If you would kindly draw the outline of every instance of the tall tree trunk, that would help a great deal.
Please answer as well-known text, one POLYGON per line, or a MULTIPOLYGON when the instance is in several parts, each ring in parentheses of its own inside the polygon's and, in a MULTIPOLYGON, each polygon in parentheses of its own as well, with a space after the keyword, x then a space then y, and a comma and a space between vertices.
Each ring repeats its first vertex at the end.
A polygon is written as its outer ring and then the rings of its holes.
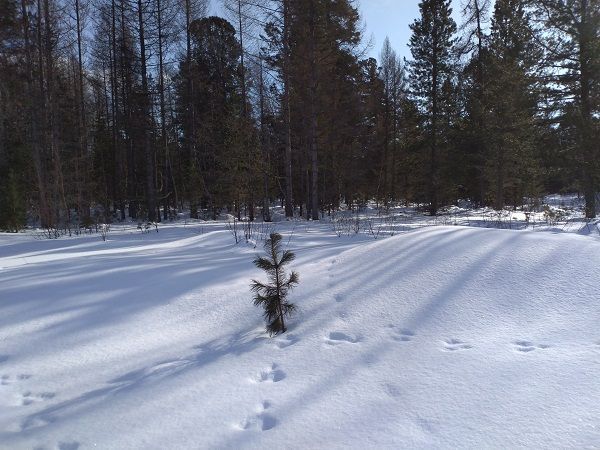
POLYGON ((432 93, 431 102, 432 100, 431 119, 430 166, 429 183, 430 216, 436 216, 438 208, 438 169, 437 165, 438 141, 438 79, 436 55, 434 54, 433 60, 432 93))
POLYGON ((166 122, 165 91, 164 68, 163 31, 162 8, 161 0, 157 0, 157 21, 158 43, 159 71, 159 93, 160 109, 161 131, 161 141, 163 148, 163 161, 162 182, 163 190, 162 194, 163 200, 163 215, 164 221, 168 219, 169 210, 170 186, 170 176, 172 169, 170 166, 169 149, 166 122))
MULTIPOLYGON (((239 32, 240 60, 241 76, 242 112, 242 146, 247 159, 248 165, 253 158, 247 137, 247 129, 250 127, 248 109, 248 103, 246 81, 245 52, 244 43, 244 30, 243 21, 242 0, 237 0, 237 8, 239 32)), ((250 221, 254 221, 254 197, 251 177, 251 173, 246 173, 248 186, 247 200, 248 217, 250 221)), ((245 170, 249 172, 249 168, 245 170)))
POLYGON ((65 226, 68 227, 70 223, 70 218, 69 209, 66 201, 62 168, 61 156, 58 141, 58 133, 55 110, 56 104, 55 100, 54 65, 52 30, 50 8, 50 0, 44 0, 44 35, 43 56, 41 56, 42 68, 45 61, 46 74, 45 89, 42 82, 42 89, 45 96, 45 109, 46 117, 45 121, 47 140, 53 164, 54 175, 53 206, 56 225, 60 221, 61 207, 64 208, 65 218, 65 226))
POLYGON ((502 142, 497 149, 496 162, 496 182, 494 210, 501 211, 505 205, 504 184, 505 163, 504 158, 504 145, 502 142))
MULTIPOLYGON (((429 189, 430 211, 430 216, 436 216, 438 209, 438 191, 439 187, 438 174, 438 121, 439 110, 438 106, 439 98, 439 63, 437 50, 439 46, 439 39, 437 26, 434 26, 432 33, 432 45, 433 49, 432 60, 432 81, 431 104, 431 115, 430 170, 429 189)), ((434 12, 437 16, 437 11, 434 12)))
POLYGON ((580 68, 580 90, 579 94, 580 100, 581 117, 580 134, 582 154, 582 174, 583 188, 586 206, 585 211, 586 218, 596 218, 596 210, 595 161, 594 155, 593 126, 591 99, 592 69, 591 64, 593 58, 593 45, 592 41, 594 32, 590 23, 591 9, 592 7, 587 0, 581 0, 581 21, 579 35, 579 52, 578 56, 580 68))
POLYGON ((29 13, 26 0, 21 0, 22 27, 26 64, 26 88, 27 90, 25 98, 29 117, 32 119, 28 121, 27 132, 27 142, 31 147, 33 164, 35 172, 38 192, 39 208, 41 226, 45 227, 50 225, 50 218, 48 212, 48 204, 46 183, 41 155, 42 151, 40 147, 42 142, 40 132, 41 118, 39 112, 42 105, 36 105, 36 100, 38 97, 35 92, 34 83, 34 73, 32 47, 30 40, 30 36, 29 13))
POLYGON ((309 136, 311 175, 311 185, 310 189, 311 203, 311 218, 314 220, 319 220, 318 174, 318 140, 317 131, 318 133, 317 100, 318 79, 317 66, 317 17, 315 0, 311 0, 310 5, 310 15, 309 19, 310 35, 310 53, 309 57, 310 71, 310 88, 309 136))
POLYGON ((285 199, 285 217, 290 218, 294 217, 292 162, 291 118, 290 91, 290 19, 289 0, 283 0, 283 60, 282 58, 283 86, 284 91, 283 100, 284 130, 285 156, 285 182, 286 186, 285 199))
POLYGON ((141 121, 142 125, 144 157, 145 157, 146 199, 147 212, 149 221, 156 221, 156 197, 154 177, 154 157, 150 133, 150 124, 151 120, 150 113, 150 102, 148 84, 147 66, 146 47, 144 31, 144 25, 143 5, 142 0, 138 0, 138 15, 139 35, 142 84, 142 116, 141 121))
POLYGON ((89 216, 89 208, 88 203, 84 198, 84 189, 87 189, 87 172, 85 163, 87 150, 87 129, 84 90, 83 62, 82 45, 82 28, 80 14, 80 0, 75 0, 76 24, 78 59, 78 95, 79 99, 78 120, 78 129, 79 153, 76 164, 78 174, 77 181, 78 184, 77 197, 78 217, 81 221, 81 215, 86 220, 89 216), (81 166, 83 163, 83 171, 81 166))
POLYGON ((479 202, 482 206, 485 198, 485 168, 486 156, 484 136, 486 135, 482 103, 484 99, 485 92, 484 87, 483 62, 482 60, 483 44, 482 13, 483 13, 478 0, 474 0, 476 20, 477 52, 478 52, 476 61, 477 69, 478 110, 477 114, 478 132, 477 140, 478 160, 478 166, 479 202))
POLYGON ((267 143, 267 139, 265 123, 264 81, 263 76, 263 62, 261 56, 260 63, 259 95, 260 113, 260 136, 263 170, 263 204, 262 213, 264 222, 271 222, 272 220, 270 211, 269 192, 269 152, 267 143))

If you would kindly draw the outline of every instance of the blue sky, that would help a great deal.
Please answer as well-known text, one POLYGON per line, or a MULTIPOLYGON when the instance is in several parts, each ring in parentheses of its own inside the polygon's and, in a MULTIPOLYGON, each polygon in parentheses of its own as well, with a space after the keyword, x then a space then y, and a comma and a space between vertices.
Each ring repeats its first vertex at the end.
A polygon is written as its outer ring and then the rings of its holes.
MULTIPOLYGON (((366 24, 364 36, 366 42, 372 37, 372 46, 369 51, 370 56, 378 58, 384 39, 388 36, 392 46, 401 57, 410 58, 410 52, 407 46, 411 34, 409 26, 419 15, 418 0, 358 0, 359 9, 363 20, 366 24)), ((453 0, 453 7, 455 20, 459 21, 460 0, 453 0)), ((213 7, 211 12, 219 15, 221 0, 211 0, 213 7)))
POLYGON ((359 9, 363 19, 366 23, 365 38, 367 41, 371 36, 373 46, 370 50, 370 54, 375 57, 378 57, 385 38, 388 35, 391 45, 401 57, 410 57, 410 52, 407 46, 411 34, 409 26, 419 15, 418 0, 361 0, 359 9))
MULTIPOLYGON (((411 55, 408 46, 411 33, 409 26, 419 15, 419 0, 358 0, 361 16, 366 23, 365 39, 373 38, 373 47, 370 51, 371 56, 378 58, 381 49, 386 36, 388 36, 392 46, 400 56, 409 59, 411 55)), ((461 0, 452 0, 453 16, 458 25, 460 25, 461 0)))

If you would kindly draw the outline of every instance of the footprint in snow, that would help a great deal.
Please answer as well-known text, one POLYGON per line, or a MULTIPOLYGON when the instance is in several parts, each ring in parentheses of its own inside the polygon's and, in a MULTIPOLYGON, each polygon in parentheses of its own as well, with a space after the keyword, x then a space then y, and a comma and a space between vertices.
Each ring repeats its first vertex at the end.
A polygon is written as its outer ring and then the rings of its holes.
POLYGON ((282 370, 278 369, 278 364, 273 363, 270 368, 265 369, 258 373, 254 380, 256 383, 271 382, 276 383, 286 378, 286 373, 282 370))
POLYGON ((248 415, 239 425, 240 430, 250 430, 267 431, 275 427, 277 423, 276 417, 266 412, 271 406, 271 402, 265 399, 256 409, 256 414, 248 415))
POLYGON ((398 328, 394 325, 387 325, 392 331, 392 336, 391 334, 392 339, 398 342, 407 342, 411 341, 415 334, 414 332, 408 329, 402 328, 398 328))
POLYGON ((38 393, 35 394, 29 391, 22 394, 22 405, 27 406, 37 402, 42 402, 54 398, 56 394, 52 392, 48 392, 38 393))
POLYGON ((58 445, 58 450, 78 450, 80 447, 80 443, 76 441, 72 441, 74 442, 60 442, 58 445))
POLYGON ((31 374, 20 374, 13 377, 12 376, 7 374, 4 374, 0 376, 0 385, 8 385, 31 378, 31 374))
POLYGON ((7 390, 5 395, 3 395, 3 404, 6 406, 27 406, 39 402, 43 402, 52 399, 57 395, 53 392, 42 392, 36 393, 29 390, 23 390, 20 387, 20 383, 32 377, 28 374, 19 374, 15 376, 5 374, 0 376, 0 386, 5 386, 1 389, 7 390))
POLYGON ((384 390, 389 397, 397 398, 401 396, 402 395, 402 391, 398 385, 391 383, 385 383, 383 386, 384 390))
POLYGON ((467 350, 472 348, 472 345, 469 344, 462 341, 458 339, 452 338, 453 339, 448 339, 444 341, 444 351, 454 351, 467 350))
POLYGON ((338 303, 340 303, 344 301, 345 300, 344 296, 340 293, 336 293, 334 296, 335 301, 338 303))
POLYGON ((552 346, 545 344, 537 344, 537 345, 530 341, 524 340, 518 340, 513 342, 515 346, 515 350, 523 353, 527 353, 533 351, 537 349, 547 349, 552 346))
POLYGON ((290 334, 286 334, 280 337, 274 338, 274 344, 277 348, 281 349, 286 348, 298 342, 300 340, 294 335, 290 334))
POLYGON ((344 343, 349 343, 354 344, 360 342, 360 338, 355 336, 350 335, 342 332, 330 332, 328 338, 325 338, 325 342, 329 345, 336 345, 344 343))

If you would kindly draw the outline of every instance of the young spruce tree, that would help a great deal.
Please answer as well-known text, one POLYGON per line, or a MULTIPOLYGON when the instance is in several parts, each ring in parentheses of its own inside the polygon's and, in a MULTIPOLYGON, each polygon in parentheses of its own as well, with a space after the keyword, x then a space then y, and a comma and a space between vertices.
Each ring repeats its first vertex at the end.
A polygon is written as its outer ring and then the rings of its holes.
POLYGON ((282 236, 277 233, 272 233, 265 243, 266 257, 258 257, 253 262, 259 268, 267 272, 269 280, 266 284, 252 279, 251 290, 255 292, 254 305, 264 307, 264 316, 267 322, 267 330, 270 335, 286 332, 284 317, 291 315, 295 310, 295 305, 287 301, 287 294, 299 281, 299 276, 296 272, 292 271, 288 278, 283 267, 295 259, 295 254, 289 250, 281 251, 281 244, 282 236))

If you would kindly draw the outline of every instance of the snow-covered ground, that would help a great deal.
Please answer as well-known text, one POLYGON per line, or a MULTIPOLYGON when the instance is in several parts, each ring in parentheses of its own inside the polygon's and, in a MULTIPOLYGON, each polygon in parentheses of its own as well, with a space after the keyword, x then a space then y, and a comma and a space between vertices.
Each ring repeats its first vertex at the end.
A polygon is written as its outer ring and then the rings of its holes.
POLYGON ((291 266, 300 273, 301 284, 290 296, 301 310, 289 323, 289 332, 271 339, 265 334, 260 310, 252 305, 249 280, 264 277, 251 263, 260 248, 245 243, 235 244, 224 223, 160 226, 160 231, 143 234, 134 229, 114 228, 104 243, 98 235, 42 241, 29 235, 0 235, 0 448, 72 449, 294 448, 597 448, 600 444, 600 239, 591 234, 504 230, 456 226, 397 228, 403 233, 375 241, 373 233, 337 233, 331 224, 280 223, 276 226, 298 258, 291 266))

